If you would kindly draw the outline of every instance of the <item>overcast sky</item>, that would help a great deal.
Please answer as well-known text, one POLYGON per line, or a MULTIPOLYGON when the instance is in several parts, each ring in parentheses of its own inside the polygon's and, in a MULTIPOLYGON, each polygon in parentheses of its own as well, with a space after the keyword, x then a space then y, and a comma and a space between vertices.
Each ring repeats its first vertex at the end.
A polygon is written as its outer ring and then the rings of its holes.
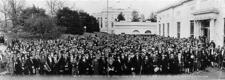
MULTIPOLYGON (((155 12, 170 5, 179 1, 181 0, 109 0, 109 7, 120 8, 125 8, 125 9, 129 7, 133 9, 139 10, 140 14, 144 14, 146 16, 144 17, 149 17, 149 16, 151 12, 155 12)), ((91 14, 101 12, 102 10, 106 8, 107 4, 107 0, 64 0, 66 5, 69 7, 73 7, 75 9, 80 9, 85 11, 91 14)), ((25 0, 26 6, 27 7, 34 5, 39 7, 42 8, 46 9, 46 1, 48 0, 25 0)), ((4 14, 0 14, 1 18, 0 18, 2 21, 3 15, 4 14)))
MULTIPOLYGON (((156 11, 163 8, 180 0, 109 0, 109 7, 122 8, 126 8, 130 7, 134 9, 138 9, 140 12, 141 13, 145 14, 145 16, 147 16, 152 12, 156 11)), ((94 13, 101 12, 102 10, 102 9, 106 8, 107 2, 107 0, 65 0, 67 5, 70 6, 71 6, 77 9, 81 9, 91 14, 94 13)), ((31 6, 33 4, 42 8, 46 8, 46 0, 26 0, 27 6, 31 6)))

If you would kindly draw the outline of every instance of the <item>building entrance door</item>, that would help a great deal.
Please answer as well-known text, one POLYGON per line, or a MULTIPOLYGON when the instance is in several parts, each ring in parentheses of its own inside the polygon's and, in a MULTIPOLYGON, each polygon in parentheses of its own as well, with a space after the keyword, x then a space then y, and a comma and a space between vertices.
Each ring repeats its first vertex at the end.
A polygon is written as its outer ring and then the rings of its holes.
POLYGON ((210 20, 202 20, 200 21, 201 25, 201 36, 203 37, 204 41, 209 41, 210 39, 210 20))
POLYGON ((209 39, 210 41, 210 29, 208 28, 202 28, 202 37, 208 41, 209 39))

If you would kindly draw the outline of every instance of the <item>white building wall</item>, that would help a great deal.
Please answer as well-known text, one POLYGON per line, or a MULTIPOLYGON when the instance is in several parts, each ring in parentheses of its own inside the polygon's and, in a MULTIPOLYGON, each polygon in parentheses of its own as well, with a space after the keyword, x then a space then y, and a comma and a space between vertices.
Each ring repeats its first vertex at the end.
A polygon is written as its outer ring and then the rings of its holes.
MULTIPOLYGON (((194 20, 194 16, 192 14, 195 8, 195 1, 190 1, 192 2, 188 2, 184 4, 179 6, 179 7, 174 8, 174 27, 177 29, 177 22, 180 22, 181 24, 181 28, 180 26, 181 32, 180 37, 182 38, 186 38, 191 36, 190 33, 190 21, 193 20, 194 20)), ((175 33, 176 32, 175 34, 177 34, 177 31, 176 29, 175 33)))
POLYGON ((102 24, 102 28, 100 25, 100 31, 103 32, 113 33, 114 30, 113 29, 112 23, 116 21, 114 20, 118 18, 116 17, 122 12, 124 16, 126 21, 131 21, 132 17, 132 13, 134 10, 129 8, 127 9, 116 9, 109 7, 108 12, 108 18, 109 18, 107 21, 107 10, 105 9, 100 13, 96 14, 96 15, 100 14, 101 15, 100 18, 102 18, 102 22, 101 20, 102 24), (108 23, 108 27, 107 25, 108 23))
POLYGON ((223 45, 224 43, 224 26, 225 28, 224 24, 225 12, 225 0, 215 0, 214 5, 219 11, 219 13, 217 18, 215 22, 214 33, 213 40, 220 45, 223 45))
MULTIPOLYGON (((162 11, 157 14, 158 19, 157 28, 157 34, 159 34, 159 24, 161 24, 161 36, 163 31, 162 25, 163 23, 165 24, 169 22, 170 24, 170 36, 173 37, 177 37, 177 22, 180 22, 181 24, 181 33, 180 37, 183 38, 191 37, 190 36, 190 21, 193 20, 195 21, 194 31, 194 35, 195 37, 199 37, 201 34, 201 24, 197 23, 196 17, 193 13, 197 11, 206 10, 210 10, 215 9, 219 11, 219 14, 213 13, 212 14, 215 14, 216 16, 217 17, 213 20, 212 18, 208 18, 206 19, 211 19, 210 36, 210 40, 213 40, 216 44, 221 45, 225 44, 224 43, 224 27, 225 9, 225 0, 185 0, 189 2, 184 2, 183 4, 179 4, 174 7, 172 7, 168 8, 163 11, 162 11)), ((206 14, 200 14, 200 16, 207 17, 208 14, 210 15, 211 13, 204 13, 206 14)), ((166 32, 167 34, 167 29, 166 32)))
MULTIPOLYGON (((174 31, 173 32, 174 28, 172 23, 173 19, 172 16, 173 18, 173 12, 172 11, 174 10, 171 9, 169 10, 164 12, 156 16, 159 16, 157 18, 158 22, 157 26, 161 25, 161 35, 163 35, 163 23, 165 26, 165 36, 168 36, 168 32, 167 28, 168 30, 168 25, 167 24, 169 23, 170 32, 169 30, 170 37, 172 35, 174 31)), ((157 32, 158 30, 157 34, 159 35, 159 27, 157 27, 157 32)))
MULTIPOLYGON (((175 8, 171 8, 165 11, 164 11, 157 15, 157 16, 161 18, 160 22, 157 22, 161 24, 166 23, 170 23, 170 35, 171 37, 175 37, 179 36, 177 34, 177 22, 178 22, 182 23, 180 25, 180 30, 181 32, 180 37, 182 38, 189 37, 190 35, 190 21, 195 19, 193 18, 194 16, 190 13, 193 13, 193 11, 195 8, 195 6, 193 6, 197 3, 194 1, 190 2, 186 3, 188 4, 180 5, 180 6, 175 8)), ((158 19, 159 21, 159 18, 158 19)), ((161 30, 162 32, 162 29, 161 30)))
POLYGON ((115 22, 114 25, 114 29, 113 29, 115 32, 115 34, 123 34, 121 33, 130 34, 137 34, 137 33, 132 32, 134 31, 137 30, 141 33, 138 33, 139 34, 145 34, 145 32, 149 30, 150 32, 151 30, 151 34, 156 34, 157 32, 157 25, 156 23, 148 22, 115 22))

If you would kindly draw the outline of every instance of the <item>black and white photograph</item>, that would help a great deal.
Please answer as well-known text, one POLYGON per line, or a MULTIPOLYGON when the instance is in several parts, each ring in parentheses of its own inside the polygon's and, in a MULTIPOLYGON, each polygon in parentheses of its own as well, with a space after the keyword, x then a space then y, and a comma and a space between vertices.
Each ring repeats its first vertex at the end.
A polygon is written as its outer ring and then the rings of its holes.
POLYGON ((225 80, 225 0, 0 0, 0 80, 225 80))

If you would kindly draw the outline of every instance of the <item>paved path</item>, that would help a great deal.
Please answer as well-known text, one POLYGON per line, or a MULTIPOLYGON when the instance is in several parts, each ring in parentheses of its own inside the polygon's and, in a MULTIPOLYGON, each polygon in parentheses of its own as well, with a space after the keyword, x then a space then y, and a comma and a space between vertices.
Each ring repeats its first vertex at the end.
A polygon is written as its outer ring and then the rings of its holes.
POLYGON ((0 71, 0 76, 3 76, 9 72, 6 71, 0 71))
MULTIPOLYGON (((196 76, 186 75, 182 75, 170 76, 172 75, 166 76, 162 76, 155 75, 151 76, 114 76, 110 77, 102 76, 81 76, 77 77, 73 76, 0 76, 0 80, 218 80, 215 78, 210 78, 206 76, 196 76)), ((223 79, 225 80, 225 78, 223 79)))
POLYGON ((2 73, 3 75, 0 75, 0 80, 225 80, 225 71, 217 70, 219 69, 208 68, 207 71, 196 72, 192 74, 173 75, 153 75, 137 76, 59 76, 42 76, 38 75, 32 76, 16 76, 4 75, 5 73, 6 72, 2 73))
POLYGON ((220 71, 215 71, 217 72, 212 72, 208 73, 207 71, 207 73, 199 72, 199 74, 193 74, 177 75, 153 75, 137 76, 59 76, 61 75, 57 76, 42 76, 38 75, 32 76, 11 76, 7 75, 3 76, 0 76, 0 80, 225 80, 225 73, 220 71))

